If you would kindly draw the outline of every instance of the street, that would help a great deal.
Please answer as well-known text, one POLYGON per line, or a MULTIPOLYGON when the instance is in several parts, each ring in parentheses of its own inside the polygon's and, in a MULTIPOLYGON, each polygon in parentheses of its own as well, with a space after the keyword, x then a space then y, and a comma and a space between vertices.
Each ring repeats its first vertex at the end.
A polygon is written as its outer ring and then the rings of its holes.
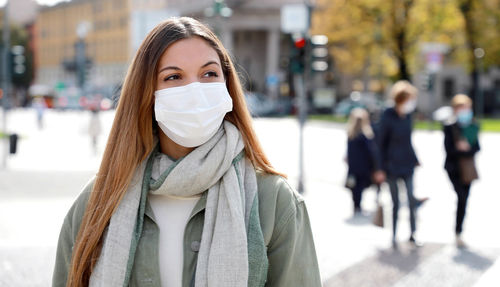
MULTIPOLYGON (((443 136, 440 131, 415 131, 413 143, 421 164, 415 175, 415 196, 420 197, 429 196, 430 200, 418 211, 417 238, 426 244, 417 250, 406 244, 409 234, 409 222, 405 195, 401 196, 402 203, 398 231, 401 248, 398 252, 391 249, 391 201, 387 186, 383 186, 381 195, 385 216, 385 228, 379 228, 370 223, 375 207, 375 192, 371 189, 363 193, 363 208, 368 212, 362 217, 353 217, 350 193, 344 187, 347 167, 344 161, 346 150, 346 132, 343 124, 309 121, 304 131, 305 145, 305 197, 311 221, 324 286, 498 286, 500 279, 500 230, 498 226, 500 211, 497 206, 500 201, 500 189, 497 184, 500 138, 500 134, 482 133, 480 137, 481 151, 476 158, 480 179, 473 184, 464 229, 464 239, 470 248, 461 251, 454 246, 454 228, 456 196, 443 168, 444 160, 443 136)), ((65 214, 84 185, 97 170, 114 114, 110 112, 100 113, 104 132, 99 139, 97 155, 93 152, 87 130, 90 113, 49 111, 45 114, 43 131, 37 129, 35 110, 19 109, 8 113, 8 131, 19 133, 18 154, 9 157, 7 170, 0 170, 0 286, 50 286, 58 234, 65 214)), ((297 186, 298 170, 298 123, 294 118, 255 119, 254 125, 260 140, 272 164, 280 171, 286 173, 292 186, 297 186)))

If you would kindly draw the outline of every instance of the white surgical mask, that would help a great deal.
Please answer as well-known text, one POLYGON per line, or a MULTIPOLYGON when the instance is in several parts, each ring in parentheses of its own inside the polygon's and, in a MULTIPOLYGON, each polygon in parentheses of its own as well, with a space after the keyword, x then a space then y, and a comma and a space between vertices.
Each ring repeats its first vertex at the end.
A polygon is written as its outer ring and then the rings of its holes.
POLYGON ((195 82, 184 86, 169 88, 155 91, 155 116, 159 126, 164 133, 172 140, 179 145, 186 147, 196 147, 201 145, 208 141, 217 131, 221 125, 226 113, 232 111, 232 100, 224 82, 205 83, 195 82))
POLYGON ((416 109, 417 103, 416 99, 408 99, 407 102, 403 104, 402 110, 405 114, 409 114, 413 112, 416 109))

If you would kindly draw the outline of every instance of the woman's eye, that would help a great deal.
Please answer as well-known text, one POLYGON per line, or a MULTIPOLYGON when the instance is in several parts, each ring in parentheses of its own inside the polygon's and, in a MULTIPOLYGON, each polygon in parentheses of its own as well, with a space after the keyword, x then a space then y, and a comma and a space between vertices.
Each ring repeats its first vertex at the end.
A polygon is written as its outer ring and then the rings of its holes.
POLYGON ((174 75, 172 75, 165 77, 163 81, 165 82, 171 80, 175 80, 180 79, 180 76, 176 74, 174 75))
POLYGON ((207 78, 212 77, 218 77, 218 74, 217 73, 213 71, 208 71, 210 72, 207 72, 202 76, 207 78))

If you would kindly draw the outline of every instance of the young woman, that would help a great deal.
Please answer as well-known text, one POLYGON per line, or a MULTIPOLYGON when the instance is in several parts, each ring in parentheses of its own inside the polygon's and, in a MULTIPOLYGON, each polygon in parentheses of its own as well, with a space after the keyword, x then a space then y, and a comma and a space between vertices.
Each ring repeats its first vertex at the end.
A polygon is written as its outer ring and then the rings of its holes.
POLYGON ((237 74, 227 52, 212 31, 196 20, 182 17, 170 19, 160 24, 149 33, 136 54, 125 79, 114 122, 98 174, 87 186, 67 214, 60 235, 52 286, 310 286, 321 286, 316 255, 307 212, 303 200, 269 163, 255 135, 237 74))
POLYGON ((456 222, 455 229, 457 246, 462 248, 466 246, 461 236, 463 222, 465 217, 467 202, 471 185, 473 179, 478 177, 474 162, 474 156, 480 149, 478 137, 479 127, 473 116, 471 99, 467 95, 460 94, 453 97, 451 103, 454 112, 453 116, 448 123, 444 125, 445 145, 446 154, 445 167, 458 198, 456 216, 456 222), (464 174, 467 172, 471 174, 464 174))
POLYGON ((411 233, 409 241, 417 246, 421 244, 415 240, 416 224, 416 209, 428 198, 418 199, 413 195, 413 174, 415 168, 419 163, 411 142, 412 128, 412 119, 411 115, 415 109, 416 105, 417 90, 408 81, 397 81, 391 89, 391 97, 396 105, 392 108, 389 108, 385 110, 382 116, 379 127, 379 146, 381 153, 382 165, 387 177, 393 203, 393 235, 392 244, 394 248, 398 248, 396 236, 399 206, 399 194, 398 181, 402 180, 405 185, 409 204, 411 233))
POLYGON ((380 169, 380 162, 378 149, 374 137, 374 133, 370 124, 369 115, 365 109, 360 108, 356 108, 351 111, 348 123, 348 136, 347 153, 348 171, 347 186, 351 189, 353 198, 354 208, 354 216, 362 213, 361 204, 363 190, 370 186, 373 182, 379 184, 385 181, 385 175, 380 169))

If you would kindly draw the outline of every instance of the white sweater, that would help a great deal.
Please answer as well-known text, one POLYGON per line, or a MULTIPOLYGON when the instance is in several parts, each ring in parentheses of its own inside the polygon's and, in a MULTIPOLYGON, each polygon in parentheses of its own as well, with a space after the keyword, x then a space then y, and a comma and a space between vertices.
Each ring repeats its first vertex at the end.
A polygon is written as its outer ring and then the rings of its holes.
MULTIPOLYGON (((148 194, 148 199, 154 214, 159 230, 159 244, 158 248, 159 254, 159 262, 161 287, 182 287, 183 263, 183 251, 184 233, 185 227, 189 221, 189 217, 200 196, 192 197, 180 197, 165 195, 160 195, 148 194)), ((174 161, 164 154, 159 154, 155 159, 153 165, 152 178, 157 180, 160 176, 174 161)))
POLYGON ((190 215, 200 197, 193 197, 189 198, 181 197, 176 197, 164 195, 155 195, 149 194, 148 198, 154 214, 159 230, 159 262, 161 287, 182 287, 183 259, 183 244, 184 230, 190 215))

